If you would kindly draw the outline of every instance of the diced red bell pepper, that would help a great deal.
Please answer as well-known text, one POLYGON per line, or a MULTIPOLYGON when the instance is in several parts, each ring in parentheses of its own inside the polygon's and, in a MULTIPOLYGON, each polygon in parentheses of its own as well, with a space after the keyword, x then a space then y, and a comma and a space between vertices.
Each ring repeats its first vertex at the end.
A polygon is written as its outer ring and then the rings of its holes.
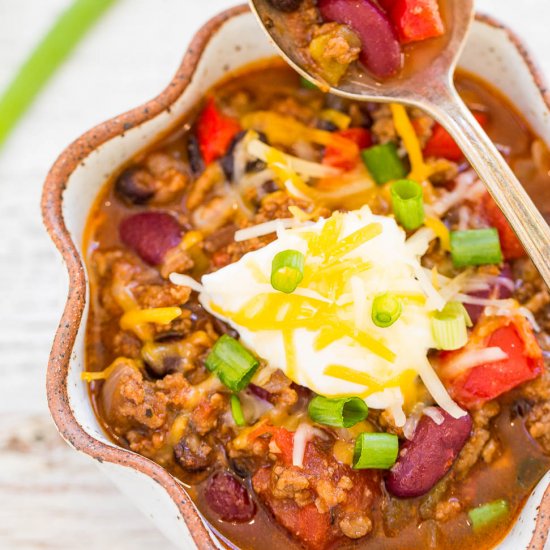
POLYGON ((237 120, 223 114, 217 107, 214 98, 209 98, 197 122, 197 136, 200 150, 204 160, 205 164, 209 164, 224 155, 227 151, 231 142, 237 133, 241 130, 241 126, 237 120))
POLYGON ((334 132, 331 137, 331 140, 326 147, 323 159, 323 164, 329 166, 342 169, 346 171, 351 170, 356 167, 360 160, 360 151, 370 146, 372 142, 371 135, 369 131, 363 128, 348 128, 350 129, 334 132))
MULTIPOLYGON (((488 336, 485 342, 485 347, 499 347, 508 355, 507 359, 474 367, 451 382, 449 390, 454 399, 464 406, 469 407, 493 399, 519 385, 535 378, 543 372, 543 366, 542 353, 529 324, 524 318, 517 317, 508 320, 508 324, 501 325, 488 336)), ((443 361, 453 355, 449 353, 443 361)))
POLYGON ((398 33, 401 44, 425 40, 443 35, 445 31, 437 0, 381 0, 382 7, 386 9, 389 14, 398 33))
MULTIPOLYGON (((461 161, 464 157, 463 153, 448 132, 440 125, 436 123, 433 128, 432 134, 425 146, 423 151, 424 157, 430 157, 443 158, 455 162, 461 161)), ((488 121, 488 117, 485 113, 479 112, 474 112, 473 115, 482 127, 486 127, 488 121)))
POLYGON ((511 260, 525 257, 526 253, 521 243, 502 212, 490 195, 487 193, 483 199, 483 207, 490 225, 496 228, 499 234, 501 247, 505 260, 511 260))

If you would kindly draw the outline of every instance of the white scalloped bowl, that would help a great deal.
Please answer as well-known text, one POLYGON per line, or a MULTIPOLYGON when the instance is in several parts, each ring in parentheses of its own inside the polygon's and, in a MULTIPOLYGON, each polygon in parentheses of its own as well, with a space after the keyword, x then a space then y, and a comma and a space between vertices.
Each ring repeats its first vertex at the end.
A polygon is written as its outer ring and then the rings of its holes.
MULTIPOLYGON (((68 148, 52 168, 44 187, 43 212, 46 226, 67 264, 70 281, 69 297, 54 344, 48 368, 48 396, 51 412, 61 434, 73 447, 96 461, 99 466, 178 548, 214 548, 220 545, 205 526, 181 484, 161 467, 147 459, 114 445, 106 436, 94 415, 86 385, 80 378, 84 365, 87 284, 82 259, 82 244, 84 226, 95 197, 110 174, 161 133, 165 132, 201 98, 202 94, 228 72, 274 54, 274 50, 247 9, 242 6, 227 11, 210 21, 195 37, 175 78, 164 92, 148 104, 99 126, 86 134, 68 148)), ((521 44, 511 32, 489 18, 479 17, 475 23, 460 61, 461 67, 482 77, 510 98, 541 138, 550 144, 550 112, 541 79, 521 44)), ((502 550, 543 549, 548 535, 550 505, 549 474, 547 474, 532 494, 516 524, 498 548, 502 550)))

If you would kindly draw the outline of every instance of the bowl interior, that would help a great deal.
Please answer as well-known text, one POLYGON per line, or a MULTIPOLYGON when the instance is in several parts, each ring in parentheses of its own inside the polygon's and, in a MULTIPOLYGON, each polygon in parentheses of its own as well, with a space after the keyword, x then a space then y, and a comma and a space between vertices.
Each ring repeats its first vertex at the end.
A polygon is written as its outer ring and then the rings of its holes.
MULTIPOLYGON (((174 125, 201 98, 203 93, 228 73, 244 65, 274 55, 274 50, 249 12, 229 18, 210 38, 187 88, 171 106, 153 118, 104 143, 87 156, 70 176, 63 198, 62 210, 64 219, 73 241, 81 255, 85 253, 82 249, 83 232, 88 213, 98 192, 110 174, 159 135, 174 125)), ((506 94, 525 116, 534 129, 546 142, 550 143, 550 113, 527 62, 507 31, 497 27, 484 20, 477 20, 474 25, 459 65, 468 71, 481 76, 506 94)), ((173 542, 181 548, 189 548, 192 543, 187 526, 181 519, 178 509, 160 484, 155 483, 146 475, 125 466, 122 459, 119 464, 103 464, 104 469, 146 514, 150 516, 173 542)), ((84 431, 100 443, 115 447, 106 437, 92 410, 86 385, 79 377, 84 368, 85 354, 84 336, 88 309, 87 305, 71 356, 66 384, 72 413, 84 431)), ((517 524, 499 548, 509 550, 528 547, 535 524, 536 511, 549 480, 548 475, 535 491, 517 524)), ((90 445, 84 452, 94 456, 94 446, 90 445)))

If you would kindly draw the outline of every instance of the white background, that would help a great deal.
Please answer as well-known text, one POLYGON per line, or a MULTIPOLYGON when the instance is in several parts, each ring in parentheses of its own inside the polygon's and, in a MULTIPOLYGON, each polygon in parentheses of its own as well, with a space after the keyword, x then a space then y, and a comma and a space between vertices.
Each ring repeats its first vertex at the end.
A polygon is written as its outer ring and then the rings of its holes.
MULTIPOLYGON (((61 442, 48 416, 44 392, 44 376, 50 345, 66 297, 66 276, 61 261, 42 228, 39 205, 42 182, 49 168, 62 149, 83 131, 156 95, 170 80, 194 31, 213 14, 235 3, 231 0, 119 0, 54 78, 0 152, 0 549, 128 549, 171 548, 153 526, 88 463, 61 442)), ((52 24, 58 14, 69 4, 69 0, 0 0, 0 90, 4 87, 42 33, 52 24)), ((478 9, 502 19, 523 36, 550 80, 550 0, 478 0, 478 9)))

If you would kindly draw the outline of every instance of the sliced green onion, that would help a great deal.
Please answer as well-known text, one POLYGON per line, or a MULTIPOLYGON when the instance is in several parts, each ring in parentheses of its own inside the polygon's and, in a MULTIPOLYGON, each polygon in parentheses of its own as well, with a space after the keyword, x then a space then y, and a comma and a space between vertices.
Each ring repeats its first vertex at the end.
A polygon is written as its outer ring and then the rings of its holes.
POLYGON ((292 293, 297 287, 302 280, 304 275, 304 267, 305 259, 302 252, 295 250, 285 250, 276 254, 272 261, 271 284, 274 289, 286 293, 292 293))
POLYGON ((300 81, 301 87, 306 89, 313 90, 318 90, 318 87, 313 83, 304 77, 300 75, 300 81))
POLYGON ((230 402, 232 415, 236 425, 239 426, 245 426, 246 424, 242 408, 241 403, 238 396, 233 393, 230 398, 230 402))
POLYGON ((476 531, 483 529, 503 519, 509 514, 509 506, 506 500, 500 499, 480 506, 469 511, 468 515, 473 528, 476 531))
POLYGON ((13 80, 0 98, 0 147, 12 129, 56 70, 67 57, 93 24, 116 0, 75 0, 71 6, 65 11, 61 15, 42 40, 38 43, 33 52, 21 67, 13 80))
POLYGON ((431 319, 432 333, 435 340, 437 349, 446 350, 453 350, 461 348, 466 344, 468 339, 467 330, 467 326, 472 326, 472 323, 466 310, 462 304, 458 302, 448 302, 440 312, 435 312, 431 319))
POLYGON ((388 292, 377 296, 373 300, 371 317, 373 322, 376 326, 384 328, 393 325, 401 315, 402 311, 402 301, 392 293, 388 292))
POLYGON ((452 231, 450 235, 452 259, 455 267, 482 265, 499 264, 503 261, 498 231, 494 228, 459 231, 452 231))
POLYGON ((423 201, 423 190, 421 185, 414 181, 404 179, 399 180, 392 184, 391 191, 393 210, 398 223, 405 229, 409 231, 416 229, 421 226, 424 222, 425 217, 423 201))
POLYGON ((397 459, 399 448, 397 435, 385 433, 370 433, 366 432, 359 435, 355 442, 353 461, 353 468, 358 469, 389 469, 394 465, 397 459))
POLYGON ((398 155, 396 146, 392 141, 385 144, 378 145, 362 150, 361 154, 363 161, 374 180, 378 185, 382 185, 390 181, 403 178, 406 174, 405 166, 398 155))
POLYGON ((259 361, 235 339, 227 335, 223 335, 218 340, 213 347, 206 359, 205 364, 208 370, 216 374, 223 384, 233 391, 238 393, 247 386, 258 367, 259 361))
POLYGON ((309 402, 308 413, 312 420, 318 423, 335 427, 343 427, 347 428, 351 427, 365 419, 368 415, 368 407, 362 399, 355 397, 332 399, 320 396, 316 396, 309 402))

